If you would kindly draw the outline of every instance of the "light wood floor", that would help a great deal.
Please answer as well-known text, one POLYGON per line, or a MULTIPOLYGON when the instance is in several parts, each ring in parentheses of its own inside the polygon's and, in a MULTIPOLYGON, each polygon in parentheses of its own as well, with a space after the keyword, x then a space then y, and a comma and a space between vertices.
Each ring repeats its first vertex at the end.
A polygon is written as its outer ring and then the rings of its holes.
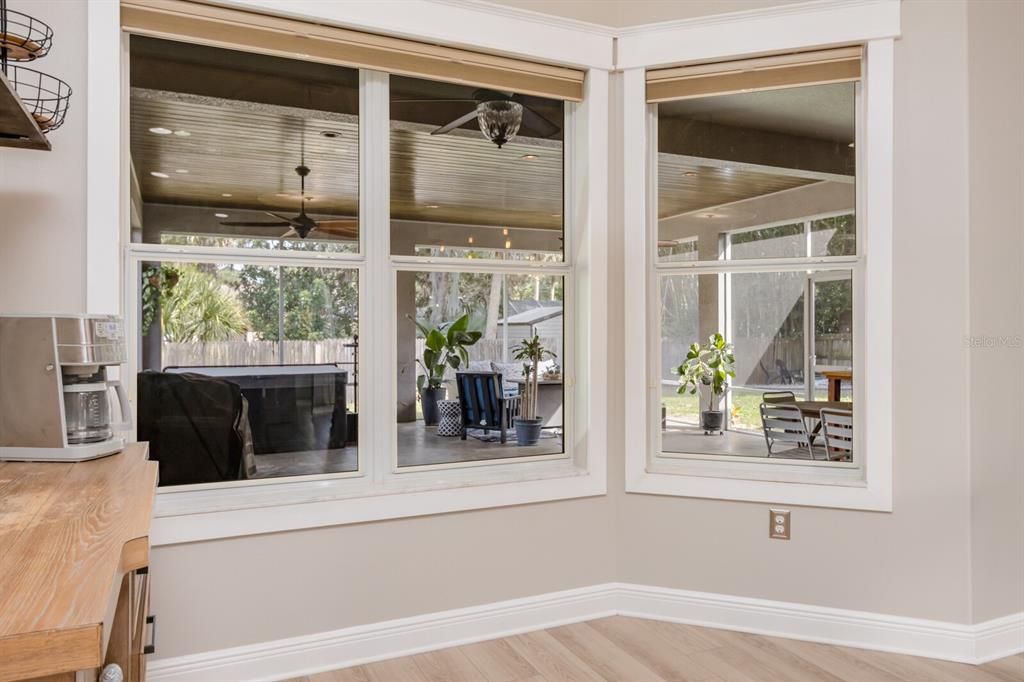
POLYGON ((1024 682, 1024 653, 977 667, 937 660, 752 635, 684 625, 617 616, 314 675, 293 682, 631 682, 1014 682, 1024 682))

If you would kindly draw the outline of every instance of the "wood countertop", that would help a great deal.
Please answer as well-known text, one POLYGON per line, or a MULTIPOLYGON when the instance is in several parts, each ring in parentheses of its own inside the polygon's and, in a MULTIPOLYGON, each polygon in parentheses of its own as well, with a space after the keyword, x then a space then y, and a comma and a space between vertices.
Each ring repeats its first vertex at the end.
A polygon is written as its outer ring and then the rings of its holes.
POLYGON ((146 444, 129 444, 121 453, 81 463, 40 463, 0 462, 0 682, 100 667, 121 581, 126 572, 149 565, 149 531, 158 473, 158 463, 148 461, 146 444))

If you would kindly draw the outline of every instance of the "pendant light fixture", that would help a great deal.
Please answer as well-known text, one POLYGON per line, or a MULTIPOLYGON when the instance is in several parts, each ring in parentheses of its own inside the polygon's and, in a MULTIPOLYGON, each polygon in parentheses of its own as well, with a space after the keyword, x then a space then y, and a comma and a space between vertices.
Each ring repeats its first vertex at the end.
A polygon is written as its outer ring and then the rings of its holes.
POLYGON ((520 103, 510 100, 493 100, 482 102, 477 105, 477 115, 479 126, 485 137, 496 144, 499 149, 517 134, 522 123, 523 107, 520 103))

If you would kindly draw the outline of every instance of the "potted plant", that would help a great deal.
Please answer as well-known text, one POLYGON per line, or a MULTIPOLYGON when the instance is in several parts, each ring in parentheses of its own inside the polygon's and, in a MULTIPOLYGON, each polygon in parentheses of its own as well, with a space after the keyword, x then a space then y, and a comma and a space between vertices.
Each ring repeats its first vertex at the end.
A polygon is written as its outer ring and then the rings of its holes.
POLYGON ((542 345, 539 336, 535 335, 530 339, 521 340, 513 349, 515 359, 524 361, 524 393, 521 398, 520 415, 515 418, 515 425, 517 444, 523 446, 536 444, 539 440, 543 419, 537 415, 538 389, 538 383, 540 363, 547 358, 556 358, 555 354, 542 345))
POLYGON ((701 426, 706 434, 723 431, 724 413, 718 409, 720 400, 728 388, 728 378, 735 377, 735 360, 733 344, 727 342, 722 334, 717 332, 710 336, 707 343, 702 345, 695 342, 690 346, 685 360, 677 369, 680 376, 677 393, 682 394, 687 393, 696 394, 701 385, 709 387, 710 391, 708 410, 701 410, 701 426))
POLYGON ((449 367, 455 370, 470 362, 467 347, 474 345, 482 337, 482 332, 469 330, 469 315, 465 314, 452 322, 443 324, 433 329, 413 320, 425 340, 425 346, 422 359, 416 360, 424 372, 417 377, 417 384, 425 425, 429 426, 436 425, 439 420, 437 402, 446 398, 446 390, 443 386, 444 376, 449 367))

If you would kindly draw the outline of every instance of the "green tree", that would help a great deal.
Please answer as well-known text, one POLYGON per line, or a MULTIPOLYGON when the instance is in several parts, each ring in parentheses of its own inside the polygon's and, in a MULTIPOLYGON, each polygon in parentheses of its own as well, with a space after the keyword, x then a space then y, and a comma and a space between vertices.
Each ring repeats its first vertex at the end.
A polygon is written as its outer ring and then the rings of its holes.
POLYGON ((186 265, 175 268, 178 275, 176 284, 161 298, 161 321, 164 340, 170 342, 200 342, 228 340, 245 332, 248 326, 245 313, 235 293, 214 275, 204 271, 194 265, 186 265))
POLYGON ((277 340, 279 335, 279 304, 283 309, 283 331, 285 340, 319 340, 335 338, 350 338, 357 333, 358 303, 357 272, 350 270, 331 268, 246 266, 237 269, 231 285, 236 291, 247 312, 252 329, 262 340, 277 340))

